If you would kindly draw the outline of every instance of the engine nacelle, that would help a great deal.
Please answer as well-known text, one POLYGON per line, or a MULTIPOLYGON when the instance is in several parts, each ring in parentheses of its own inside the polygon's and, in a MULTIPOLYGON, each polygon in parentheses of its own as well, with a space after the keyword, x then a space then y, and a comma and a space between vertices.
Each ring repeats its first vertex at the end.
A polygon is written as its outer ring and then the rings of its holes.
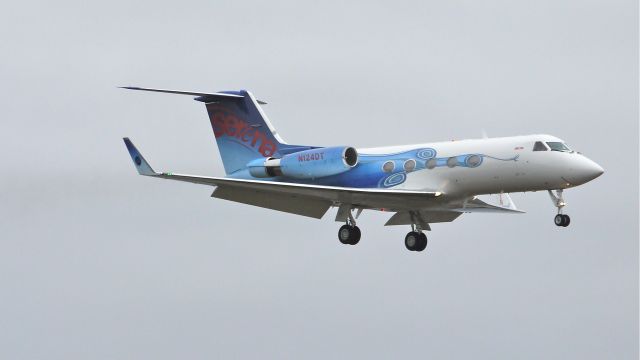
POLYGON ((265 178, 278 176, 282 176, 282 173, 280 171, 280 159, 270 158, 265 159, 263 158, 259 158, 248 163, 247 166, 249 170, 250 175, 257 178, 265 178))
POLYGON ((280 170, 284 176, 299 179, 304 179, 319 178, 339 174, 347 171, 357 165, 358 159, 357 151, 352 147, 331 147, 327 148, 320 148, 303 151, 283 156, 280 162, 280 170))
POLYGON ((247 164, 251 175, 259 178, 281 176, 299 179, 306 179, 319 178, 339 174, 347 171, 356 166, 358 162, 358 154, 354 147, 329 147, 307 150, 286 155, 279 159, 267 158, 269 159, 257 159, 247 164))

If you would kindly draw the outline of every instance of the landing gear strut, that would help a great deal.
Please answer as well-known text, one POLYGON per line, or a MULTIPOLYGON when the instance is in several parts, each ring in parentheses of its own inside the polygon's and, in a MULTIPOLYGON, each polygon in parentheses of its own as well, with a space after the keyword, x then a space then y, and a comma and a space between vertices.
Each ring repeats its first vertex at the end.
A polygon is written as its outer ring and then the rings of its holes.
POLYGON ((558 210, 558 214, 554 218, 554 222, 556 226, 560 226, 565 227, 569 226, 570 222, 570 218, 569 215, 563 214, 563 207, 567 205, 563 198, 563 190, 556 190, 556 195, 549 189, 548 192, 550 196, 552 201, 558 210))
POLYGON ((408 233, 405 237, 405 245, 408 250, 422 252, 427 246, 427 236, 417 227, 412 225, 412 231, 408 233))

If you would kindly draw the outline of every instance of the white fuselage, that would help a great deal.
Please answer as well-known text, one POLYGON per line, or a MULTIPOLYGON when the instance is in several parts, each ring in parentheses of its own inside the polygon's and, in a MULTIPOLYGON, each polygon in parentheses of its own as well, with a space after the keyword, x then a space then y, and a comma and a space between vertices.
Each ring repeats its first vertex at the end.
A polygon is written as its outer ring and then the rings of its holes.
POLYGON ((441 166, 409 173, 406 181, 394 189, 417 190, 437 190, 451 196, 464 196, 469 195, 563 189, 583 184, 603 174, 603 169, 593 161, 575 151, 552 151, 547 145, 547 150, 533 151, 535 143, 564 142, 558 138, 548 135, 528 135, 509 137, 462 140, 412 145, 359 149, 358 152, 369 154, 379 154, 399 152, 417 148, 434 148, 440 157, 454 157, 463 154, 484 154, 486 158, 482 165, 475 168, 456 166, 441 166))

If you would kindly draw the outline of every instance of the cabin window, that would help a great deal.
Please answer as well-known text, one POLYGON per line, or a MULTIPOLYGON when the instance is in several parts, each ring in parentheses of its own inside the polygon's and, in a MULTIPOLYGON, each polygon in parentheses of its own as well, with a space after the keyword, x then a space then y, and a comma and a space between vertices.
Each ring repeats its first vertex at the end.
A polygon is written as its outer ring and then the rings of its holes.
POLYGON ((458 162, 456 157, 449 157, 446 163, 449 168, 453 168, 453 167, 457 166, 457 162, 458 162))
POLYGON ((437 160, 434 158, 430 158, 426 163, 426 168, 429 169, 434 169, 437 165, 437 160))
POLYGON ((405 161, 403 166, 405 171, 408 172, 409 172, 413 171, 416 167, 416 162, 414 159, 410 159, 405 161))
POLYGON ((567 152, 571 152, 571 149, 565 144, 561 142, 547 142, 547 144, 551 149, 553 151, 567 152))
POLYGON ((546 151, 548 150, 546 146, 545 146, 543 142, 537 141, 539 142, 535 142, 533 149, 533 151, 546 151))
POLYGON ((468 166, 473 168, 478 166, 481 164, 482 160, 482 159, 479 155, 475 154, 473 154, 466 159, 465 162, 468 166))
POLYGON ((395 167, 395 165, 393 161, 388 161, 383 164, 382 169, 383 171, 388 173, 393 171, 395 167))

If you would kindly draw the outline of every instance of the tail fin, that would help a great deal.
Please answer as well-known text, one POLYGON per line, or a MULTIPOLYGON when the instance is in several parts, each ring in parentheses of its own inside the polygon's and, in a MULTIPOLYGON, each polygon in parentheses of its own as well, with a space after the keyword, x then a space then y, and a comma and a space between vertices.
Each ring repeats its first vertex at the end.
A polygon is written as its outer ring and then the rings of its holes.
POLYGON ((255 99, 251 93, 245 90, 237 91, 226 91, 214 93, 191 92, 172 90, 154 89, 134 87, 124 87, 128 89, 197 96, 193 99, 205 103, 207 111, 227 175, 246 168, 247 163, 258 158, 278 157, 291 152, 309 149, 309 146, 303 146, 289 145, 283 141, 269 121, 259 105, 265 103, 255 99))
POLYGON ((205 103, 208 114, 226 173, 231 174, 239 170, 244 169, 249 161, 262 157, 277 157, 288 148, 292 147, 284 142, 275 130, 260 107, 257 100, 247 91, 243 90, 236 92, 221 92, 225 94, 239 95, 239 98, 213 98, 205 96, 194 99, 205 103))

